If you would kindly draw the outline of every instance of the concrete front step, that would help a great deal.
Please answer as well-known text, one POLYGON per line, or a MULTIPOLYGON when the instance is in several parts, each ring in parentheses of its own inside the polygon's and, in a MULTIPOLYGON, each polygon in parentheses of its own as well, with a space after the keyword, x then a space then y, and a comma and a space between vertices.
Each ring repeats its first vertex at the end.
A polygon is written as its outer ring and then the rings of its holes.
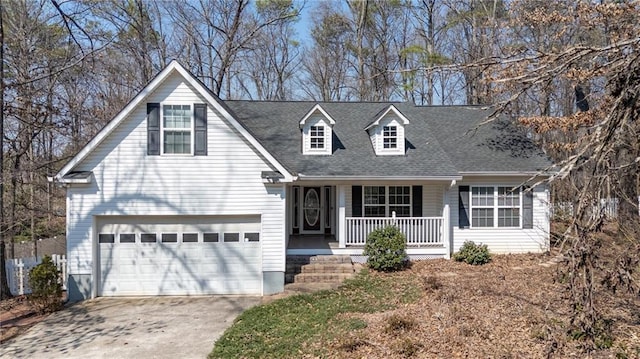
POLYGON ((310 258, 310 263, 347 263, 351 264, 352 263, 351 258, 350 256, 346 255, 318 255, 310 258))
POLYGON ((341 283, 344 279, 349 278, 354 275, 355 271, 350 256, 346 255, 319 255, 317 256, 288 256, 285 277, 285 283, 341 283))
POLYGON ((355 276, 355 273, 301 273, 294 276, 295 277, 294 283, 322 283, 341 282, 347 279, 349 279, 355 276))
POLYGON ((301 272, 304 273, 353 273, 354 271, 353 264, 349 263, 342 263, 320 262, 313 262, 310 264, 308 264, 301 267, 301 272))

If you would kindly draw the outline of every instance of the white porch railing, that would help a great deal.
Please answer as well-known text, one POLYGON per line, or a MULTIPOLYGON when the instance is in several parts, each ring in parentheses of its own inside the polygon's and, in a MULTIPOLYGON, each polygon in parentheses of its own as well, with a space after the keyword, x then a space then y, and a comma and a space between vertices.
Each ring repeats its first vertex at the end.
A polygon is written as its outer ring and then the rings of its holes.
MULTIPOLYGON (((42 258, 28 257, 30 258, 7 259, 6 264, 9 288, 13 295, 22 295, 31 293, 31 289, 29 285, 29 271, 41 262, 42 258)), ((63 255, 55 255, 51 255, 53 263, 54 263, 60 272, 62 286, 64 291, 67 289, 67 274, 66 257, 63 255)))
POLYGON ((346 217, 346 246, 364 246, 368 235, 374 230, 391 225, 396 225, 405 236, 407 240, 407 246, 422 246, 445 245, 445 234, 443 229, 446 228, 445 223, 445 217, 346 217))

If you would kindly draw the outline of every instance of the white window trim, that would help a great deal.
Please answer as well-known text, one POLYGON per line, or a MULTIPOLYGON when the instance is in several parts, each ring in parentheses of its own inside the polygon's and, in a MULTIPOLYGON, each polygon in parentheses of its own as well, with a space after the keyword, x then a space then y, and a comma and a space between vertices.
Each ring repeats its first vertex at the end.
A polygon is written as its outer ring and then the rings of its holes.
POLYGON ((509 227, 498 227, 498 209, 503 208, 517 208, 510 206, 502 206, 498 205, 498 187, 514 188, 519 186, 501 184, 493 185, 488 184, 484 185, 479 184, 470 186, 469 193, 469 208, 468 212, 469 220, 469 228, 479 230, 502 230, 523 229, 523 189, 520 187, 519 194, 519 203, 518 207, 519 211, 519 226, 509 227), (486 206, 473 206, 473 188, 477 188, 480 187, 492 187, 493 189, 494 203, 492 207, 486 206), (492 208, 494 213, 493 220, 493 226, 489 227, 473 227, 473 208, 492 208))
POLYGON ((309 147, 308 151, 313 152, 326 152, 327 143, 326 139, 326 135, 327 127, 326 125, 320 122, 317 123, 317 124, 309 126, 309 147), (312 147, 312 141, 314 138, 317 139, 322 139, 322 147, 312 147), (322 130, 322 136, 312 135, 312 128, 315 128, 321 128, 322 130))
POLYGON ((413 218, 413 186, 397 185, 362 185, 362 217, 367 218, 391 218, 392 214, 389 207, 391 206, 389 202, 389 187, 409 187, 409 205, 404 204, 402 205, 395 204, 392 206, 405 206, 409 207, 409 211, 410 215, 407 217, 396 217, 399 218, 413 218), (385 217, 367 217, 365 213, 366 211, 366 207, 378 207, 383 205, 378 204, 374 205, 370 204, 366 204, 365 197, 365 187, 385 187, 385 217))
MULTIPOLYGON (((164 102, 160 104, 160 152, 162 156, 179 157, 194 156, 195 146, 194 142, 195 140, 195 120, 194 107, 192 103, 176 102, 164 102), (164 105, 173 106, 184 106, 188 105, 190 108, 190 153, 165 153, 165 144, 164 109, 164 105)), ((186 130, 182 128, 172 129, 165 129, 168 130, 186 130)))
POLYGON ((399 143, 398 126, 394 124, 393 125, 389 124, 389 125, 382 126, 382 150, 385 151, 398 151, 399 145, 399 143), (395 139, 395 147, 385 147, 385 139, 395 139), (385 133, 385 128, 389 128, 391 133, 391 128, 393 128, 393 132, 395 132, 395 136, 386 136, 385 133))

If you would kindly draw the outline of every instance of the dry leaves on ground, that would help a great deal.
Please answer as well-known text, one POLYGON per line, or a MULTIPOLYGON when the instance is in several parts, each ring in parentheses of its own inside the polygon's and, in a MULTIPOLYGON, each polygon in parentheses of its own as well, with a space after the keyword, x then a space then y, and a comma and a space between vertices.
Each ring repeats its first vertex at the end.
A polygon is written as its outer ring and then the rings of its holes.
MULTIPOLYGON (((363 319, 368 325, 330 343, 332 356, 343 358, 505 358, 584 357, 586 353, 580 348, 580 341, 572 340, 568 332, 569 305, 563 296, 563 284, 556 280, 557 265, 551 263, 551 255, 520 255, 496 255, 491 263, 483 266, 474 266, 447 260, 434 260, 415 262, 409 270, 391 275, 420 277, 424 287, 422 298, 415 303, 404 305, 392 311, 369 314, 350 313, 346 316, 363 319)), ((640 327, 638 323, 638 299, 619 294, 607 296, 600 306, 611 324, 612 341, 602 344, 609 347, 590 354, 594 357, 638 357, 640 353, 640 327)))

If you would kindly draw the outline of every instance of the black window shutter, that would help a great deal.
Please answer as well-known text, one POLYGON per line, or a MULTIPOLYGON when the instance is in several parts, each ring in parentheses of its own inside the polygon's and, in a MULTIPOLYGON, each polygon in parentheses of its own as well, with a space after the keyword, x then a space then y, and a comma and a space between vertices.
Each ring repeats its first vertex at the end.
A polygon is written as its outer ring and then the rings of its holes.
POLYGON ((352 216, 355 217, 362 217, 363 215, 362 204, 362 186, 352 186, 352 216))
POLYGON ((422 192, 423 187, 421 186, 412 186, 412 216, 415 217, 421 217, 423 216, 422 209, 422 196, 423 190, 422 192))
POLYGON ((528 229, 533 229, 533 190, 526 187, 522 189, 523 191, 523 228, 528 229))
POLYGON ((160 155, 160 103, 147 103, 147 151, 148 155, 160 155))
POLYGON ((207 155, 207 104, 194 104, 195 131, 195 144, 194 149, 195 155, 207 155))
POLYGON ((468 212, 469 204, 469 190, 470 190, 469 186, 459 186, 459 197, 458 201, 459 205, 459 228, 469 228, 470 224, 468 212))

